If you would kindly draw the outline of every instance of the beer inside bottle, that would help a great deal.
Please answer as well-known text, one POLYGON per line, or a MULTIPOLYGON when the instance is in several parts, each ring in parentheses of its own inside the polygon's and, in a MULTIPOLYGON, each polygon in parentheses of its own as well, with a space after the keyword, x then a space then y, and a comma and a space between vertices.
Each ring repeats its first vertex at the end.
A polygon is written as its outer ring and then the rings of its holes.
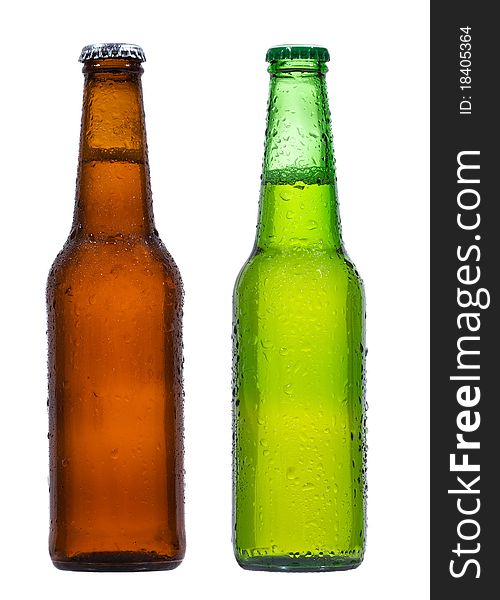
POLYGON ((180 563, 184 554, 182 439, 182 349, 181 332, 182 284, 177 267, 160 240, 154 224, 148 166, 141 81, 143 53, 140 47, 126 44, 104 44, 85 47, 80 58, 84 65, 85 83, 78 177, 73 227, 64 248, 54 262, 48 281, 50 491, 51 503, 50 555, 58 569, 120 571, 171 569, 180 563))
POLYGON ((325 78, 328 51, 322 47, 284 46, 271 48, 267 54, 271 79, 258 226, 254 250, 238 276, 234 293, 234 549, 237 562, 244 568, 258 570, 312 571, 349 569, 358 566, 363 558, 365 535, 364 305, 363 285, 342 244, 337 201, 335 168, 325 78))

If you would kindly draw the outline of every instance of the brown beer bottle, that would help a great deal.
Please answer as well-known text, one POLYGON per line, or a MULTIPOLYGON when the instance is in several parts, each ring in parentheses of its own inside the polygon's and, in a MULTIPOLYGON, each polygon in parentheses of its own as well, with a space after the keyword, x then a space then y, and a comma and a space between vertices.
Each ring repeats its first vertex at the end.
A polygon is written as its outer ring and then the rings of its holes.
POLYGON ((181 336, 182 284, 177 267, 160 240, 154 225, 149 175, 141 82, 143 50, 131 44, 99 44, 85 47, 80 57, 85 77, 82 123, 74 221, 70 236, 53 265, 48 280, 50 492, 51 499, 50 556, 58 569, 93 571, 165 570, 177 567, 185 554, 183 499, 182 341, 181 336))

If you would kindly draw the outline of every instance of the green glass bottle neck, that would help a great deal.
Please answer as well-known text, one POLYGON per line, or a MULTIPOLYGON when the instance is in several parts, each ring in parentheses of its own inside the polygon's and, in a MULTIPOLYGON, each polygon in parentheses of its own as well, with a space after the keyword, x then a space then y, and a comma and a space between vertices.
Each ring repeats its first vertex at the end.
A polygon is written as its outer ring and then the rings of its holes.
POLYGON ((259 220, 257 236, 257 247, 264 249, 271 246, 313 246, 319 249, 338 248, 342 245, 337 207, 335 179, 335 169, 325 75, 325 64, 312 60, 289 60, 272 63, 270 67, 271 76, 259 220))

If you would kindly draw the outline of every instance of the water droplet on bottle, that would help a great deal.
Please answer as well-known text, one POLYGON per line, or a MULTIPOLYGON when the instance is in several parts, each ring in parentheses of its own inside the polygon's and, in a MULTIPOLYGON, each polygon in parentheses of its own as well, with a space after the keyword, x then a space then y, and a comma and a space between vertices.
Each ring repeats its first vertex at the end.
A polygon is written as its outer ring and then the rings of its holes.
POLYGON ((119 452, 117 448, 113 448, 110 454, 112 459, 118 459, 119 453, 119 452))

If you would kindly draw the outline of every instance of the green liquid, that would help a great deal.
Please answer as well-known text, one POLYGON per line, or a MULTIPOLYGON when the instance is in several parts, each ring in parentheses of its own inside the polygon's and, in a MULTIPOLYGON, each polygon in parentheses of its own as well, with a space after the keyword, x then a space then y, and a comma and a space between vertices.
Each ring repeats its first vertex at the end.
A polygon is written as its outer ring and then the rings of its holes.
POLYGON ((236 558, 243 567, 267 570, 324 570, 353 568, 361 562, 364 549, 365 525, 364 329, 363 285, 353 266, 343 253, 338 230, 334 187, 329 184, 264 185, 257 247, 237 279, 234 297, 234 542, 236 558))

